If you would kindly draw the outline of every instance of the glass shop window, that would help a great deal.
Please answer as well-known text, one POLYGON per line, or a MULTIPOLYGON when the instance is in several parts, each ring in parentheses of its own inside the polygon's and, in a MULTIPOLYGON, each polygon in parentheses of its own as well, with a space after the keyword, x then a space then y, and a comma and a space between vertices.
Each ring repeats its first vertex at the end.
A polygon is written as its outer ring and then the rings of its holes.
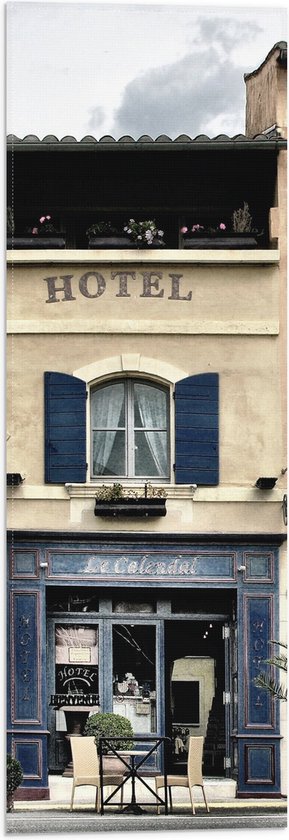
POLYGON ((156 711, 156 677, 155 673, 156 649, 155 626, 127 625, 118 624, 113 626, 113 711, 128 718, 131 722, 134 732, 148 735, 157 730, 156 711))
POLYGON ((98 612, 99 608, 99 600, 92 587, 86 588, 76 587, 78 588, 66 587, 52 587, 47 589, 47 609, 49 613, 65 612, 72 613, 89 612, 98 612))
POLYGON ((60 624, 55 627, 55 690, 56 694, 67 695, 67 705, 76 700, 81 704, 82 697, 84 705, 98 703, 98 626, 60 624))
POLYGON ((134 614, 143 613, 151 614, 155 612, 155 603, 144 601, 145 600, 140 601, 136 600, 132 601, 122 600, 114 601, 112 606, 113 612, 118 613, 134 614))
POLYGON ((107 477, 146 478, 169 478, 168 442, 168 421, 169 411, 168 390, 158 385, 142 380, 125 379, 108 383, 93 390, 91 396, 92 477, 103 476, 107 477))

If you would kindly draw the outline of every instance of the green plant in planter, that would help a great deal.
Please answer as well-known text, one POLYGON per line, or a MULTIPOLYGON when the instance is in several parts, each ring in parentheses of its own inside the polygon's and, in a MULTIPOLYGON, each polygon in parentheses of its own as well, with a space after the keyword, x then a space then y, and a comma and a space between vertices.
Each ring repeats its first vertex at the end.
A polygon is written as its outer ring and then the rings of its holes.
POLYGON ((15 790, 19 787, 23 780, 23 773, 22 768, 20 762, 9 754, 7 754, 7 773, 6 778, 7 800, 7 810, 9 811, 13 809, 13 795, 15 790))
MULTIPOLYGON (((94 736, 97 749, 99 748, 99 738, 102 736, 107 738, 120 736, 121 737, 127 737, 127 740, 119 742, 113 742, 116 749, 130 749, 133 743, 131 739, 133 736, 133 730, 132 725, 129 719, 116 713, 96 713, 89 716, 85 724, 84 733, 85 736, 94 736)), ((104 745, 103 748, 103 754, 107 754, 108 750, 104 745)))
POLYGON ((124 489, 120 483, 115 483, 112 485, 103 485, 96 490, 95 497, 96 501, 110 502, 117 501, 121 499, 154 498, 167 498, 167 493, 163 488, 155 487, 149 482, 145 482, 143 491, 139 492, 138 490, 132 488, 124 489))
POLYGON ((263 232, 258 233, 258 229, 253 227, 253 221, 252 216, 249 210, 249 206, 247 202, 244 202, 243 206, 234 211, 232 217, 232 225, 234 233, 239 233, 237 234, 245 233, 249 233, 261 236, 263 232))
POLYGON ((123 229, 124 231, 137 246, 143 245, 148 246, 152 245, 154 242, 158 242, 160 245, 164 245, 163 237, 165 232, 159 229, 158 228, 155 220, 151 220, 137 221, 133 219, 129 219, 123 229))
POLYGON ((92 224, 87 230, 85 234, 89 237, 110 237, 114 236, 119 235, 119 231, 114 227, 112 225, 110 221, 106 222, 107 221, 101 221, 92 224))
POLYGON ((36 236, 52 236, 59 235, 59 231, 55 227, 53 223, 50 215, 42 215, 32 226, 27 229, 27 233, 36 236))

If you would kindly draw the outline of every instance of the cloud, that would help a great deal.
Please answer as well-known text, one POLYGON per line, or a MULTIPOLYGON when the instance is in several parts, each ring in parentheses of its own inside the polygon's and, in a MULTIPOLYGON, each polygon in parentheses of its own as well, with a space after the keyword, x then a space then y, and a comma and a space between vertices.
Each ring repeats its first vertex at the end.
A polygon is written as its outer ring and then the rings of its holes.
POLYGON ((216 133, 224 130, 224 124, 227 116, 228 124, 232 125, 232 115, 236 116, 236 127, 233 134, 244 130, 245 88, 243 77, 248 68, 240 66, 236 67, 231 56, 237 45, 245 39, 256 37, 260 27, 245 22, 209 20, 199 20, 192 41, 193 50, 181 59, 173 63, 149 70, 134 79, 126 86, 121 104, 115 113, 111 134, 116 137, 129 133, 136 138, 146 132, 155 138, 164 132, 174 139, 181 133, 186 133, 193 137, 200 133, 208 133, 210 124, 215 126, 216 133), (218 129, 218 117, 222 128, 218 129))
POLYGON ((88 128, 93 131, 94 131, 99 128, 103 122, 105 117, 105 113, 104 109, 100 106, 95 106, 97 107, 91 108, 89 109, 90 117, 88 123, 88 128))

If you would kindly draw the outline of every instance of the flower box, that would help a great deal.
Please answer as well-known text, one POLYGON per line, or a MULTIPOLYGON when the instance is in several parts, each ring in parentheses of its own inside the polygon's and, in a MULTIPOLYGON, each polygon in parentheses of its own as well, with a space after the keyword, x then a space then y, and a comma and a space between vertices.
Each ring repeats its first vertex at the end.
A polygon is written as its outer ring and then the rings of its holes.
POLYGON ((258 248, 257 240, 253 234, 238 233, 232 233, 232 235, 218 234, 214 236, 210 236, 198 233, 198 234, 182 240, 182 247, 185 249, 228 249, 237 250, 254 249, 258 248))
POLYGON ((149 498, 143 496, 138 498, 122 498, 115 500, 104 501, 96 499, 94 512, 96 516, 115 518, 132 518, 157 517, 166 515, 166 498, 153 497, 149 498))
POLYGON ((123 249, 135 247, 128 237, 122 236, 90 236, 89 239, 88 249, 123 249))
POLYGON ((24 250, 57 249, 64 249, 66 245, 65 235, 61 234, 45 235, 40 236, 36 235, 28 235, 8 237, 7 242, 7 250, 24 250))
POLYGON ((137 243, 125 236, 116 236, 112 237, 102 236, 93 236, 89 238, 89 242, 88 249, 132 249, 136 250, 143 249, 149 250, 163 247, 163 243, 156 241, 149 245, 144 244, 146 243, 137 243))

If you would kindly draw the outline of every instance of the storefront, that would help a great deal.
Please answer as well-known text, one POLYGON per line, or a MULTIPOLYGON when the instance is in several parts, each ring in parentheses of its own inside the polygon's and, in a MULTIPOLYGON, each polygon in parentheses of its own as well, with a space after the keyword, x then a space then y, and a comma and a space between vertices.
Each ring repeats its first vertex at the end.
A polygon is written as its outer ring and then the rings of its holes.
MULTIPOLYGON (((165 734, 172 738, 171 767, 181 772, 186 762, 186 739, 190 733, 205 735, 204 772, 211 776, 235 778, 237 782, 237 796, 275 796, 280 790, 280 735, 278 709, 267 694, 254 686, 269 639, 278 638, 278 547, 283 540, 277 536, 213 538, 143 534, 109 534, 80 536, 35 534, 27 541, 21 533, 14 536, 11 566, 11 624, 13 628, 11 654, 13 696, 9 702, 16 754, 25 769, 26 786, 22 796, 45 798, 49 797, 47 773, 66 773, 70 758, 68 733, 82 733, 88 714, 99 709, 123 714, 131 720, 136 735, 165 734)), ((161 769, 152 763, 146 770, 152 773, 161 769)))

